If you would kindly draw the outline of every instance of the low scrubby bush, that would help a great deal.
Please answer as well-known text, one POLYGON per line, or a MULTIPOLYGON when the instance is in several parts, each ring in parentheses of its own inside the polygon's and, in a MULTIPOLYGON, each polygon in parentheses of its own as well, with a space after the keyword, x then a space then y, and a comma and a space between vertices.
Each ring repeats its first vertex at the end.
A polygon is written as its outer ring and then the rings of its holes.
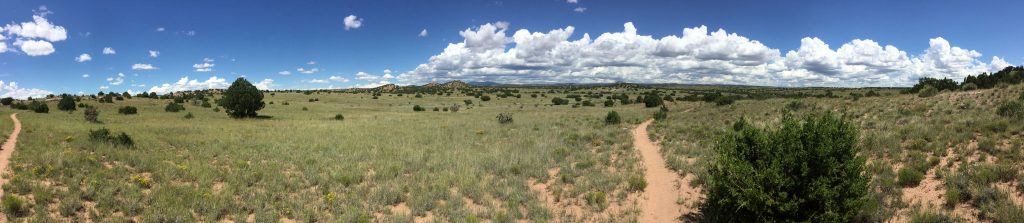
MULTIPOLYGON (((18 197, 9 194, 3 196, 2 200, 3 204, 4 212, 10 216, 8 217, 21 217, 26 215, 29 210, 25 201, 18 197)), ((9 218, 12 220, 14 218, 9 218)))
POLYGON ((125 106, 118 109, 118 113, 126 115, 137 114, 137 108, 133 106, 125 106))
POLYGON ((335 115, 334 118, 336 120, 344 120, 344 116, 341 114, 339 113, 335 115))
POLYGON ((165 111, 168 112, 178 112, 186 109, 185 108, 183 105, 173 102, 169 102, 165 107, 165 111))
POLYGON ((621 123, 621 118, 619 114, 615 111, 609 111, 605 118, 605 124, 612 125, 621 123))
POLYGON ((899 170, 898 175, 897 184, 904 187, 916 187, 924 178, 924 173, 920 171, 913 168, 905 167, 899 170))
POLYGON ((496 118, 500 124, 508 124, 513 122, 513 118, 511 113, 499 113, 496 118))
POLYGON ((95 123, 99 122, 98 117, 100 113, 99 110, 94 107, 90 106, 89 106, 87 107, 86 107, 83 113, 84 113, 85 120, 91 122, 95 123))
POLYGON ((565 105, 569 103, 569 100, 563 99, 564 98, 555 97, 551 99, 552 104, 557 105, 565 105))
POLYGON ((662 106, 660 109, 653 114, 653 118, 657 120, 662 120, 666 119, 668 114, 668 110, 666 107, 662 106))
POLYGON ((425 108, 421 107, 423 106, 418 105, 414 105, 413 107, 413 111, 419 112, 421 111, 425 111, 425 108))
POLYGON ((102 128, 97 130, 90 130, 89 135, 90 140, 96 142, 103 142, 112 144, 117 146, 130 147, 128 148, 134 147, 134 142, 132 138, 123 132, 115 136, 106 128, 102 128))
POLYGON ((761 129, 752 125, 745 125, 737 132, 729 132, 714 145, 714 155, 708 167, 704 183, 707 198, 701 208, 704 220, 710 222, 849 222, 859 213, 868 190, 868 177, 862 174, 866 160, 858 155, 858 132, 854 124, 828 113, 807 115, 801 120, 786 114, 782 119, 781 127, 761 129))
POLYGON ((1012 118, 1017 119, 1024 118, 1024 104, 1018 101, 1008 101, 1010 102, 1005 102, 997 108, 997 114, 1004 117, 1012 118))
POLYGON ((940 92, 937 91, 939 90, 934 87, 930 85, 924 85, 918 92, 918 97, 931 97, 936 95, 940 92))
POLYGON ((183 117, 186 119, 193 119, 194 117, 194 115, 190 112, 189 112, 183 117))

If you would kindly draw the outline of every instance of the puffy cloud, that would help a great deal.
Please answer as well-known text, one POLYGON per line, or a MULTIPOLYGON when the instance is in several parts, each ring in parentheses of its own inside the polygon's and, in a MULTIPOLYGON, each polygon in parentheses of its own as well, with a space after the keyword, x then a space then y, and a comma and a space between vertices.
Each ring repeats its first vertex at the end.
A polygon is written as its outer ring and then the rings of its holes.
POLYGON ((195 64, 192 66, 195 70, 197 72, 207 72, 212 71, 212 69, 215 65, 215 64, 207 62, 206 62, 199 64, 195 64))
POLYGON ((215 62, 215 60, 210 58, 205 58, 204 57, 203 62, 210 63, 215 62))
POLYGON ((511 40, 504 34, 508 26, 506 22, 504 25, 487 23, 475 30, 469 29, 462 31, 459 34, 465 39, 463 43, 469 49, 477 51, 483 51, 500 49, 504 49, 504 46, 511 40))
POLYGON ((150 64, 133 64, 132 69, 135 70, 153 70, 158 69, 157 67, 153 66, 150 64))
POLYGON ((153 58, 157 58, 159 56, 160 52, 159 51, 149 50, 151 51, 147 51, 149 52, 149 56, 153 58))
POLYGON ((277 72, 279 73, 277 74, 288 76, 286 75, 291 75, 291 72, 286 70, 284 71, 277 72))
POLYGON ((273 88, 274 84, 274 80, 270 79, 264 79, 254 84, 255 87, 260 90, 270 90, 273 88))
POLYGON ((582 13, 586 11, 588 9, 584 7, 576 7, 574 10, 575 12, 582 13))
POLYGON ((1008 62, 997 56, 993 56, 990 63, 989 72, 996 72, 1013 65, 1008 62))
POLYGON ((329 83, 329 81, 324 79, 312 79, 305 81, 311 83, 324 84, 329 83))
POLYGON ((423 29, 418 35, 420 37, 424 37, 428 36, 428 32, 427 29, 423 29))
POLYGON ((27 99, 28 97, 39 98, 45 97, 46 95, 53 94, 53 92, 46 90, 31 88, 22 88, 18 86, 16 82, 12 82, 6 83, 0 79, 0 97, 9 97, 17 99, 27 99))
POLYGON ((15 46, 19 46, 20 50, 30 56, 43 56, 51 54, 55 51, 53 45, 49 42, 42 40, 21 40, 19 39, 12 44, 15 46))
POLYGON ((575 4, 578 3, 578 0, 567 0, 567 3, 575 4))
POLYGON ((306 74, 313 74, 319 72, 319 69, 317 68, 308 69, 302 68, 301 67, 296 69, 299 73, 306 74))
POLYGON ((349 79, 339 76, 330 76, 328 79, 328 80, 336 82, 343 83, 349 82, 349 79))
POLYGON ((113 48, 109 47, 105 47, 102 52, 103 54, 107 55, 111 55, 116 54, 116 52, 113 48))
POLYGON ((49 22, 44 16, 38 15, 33 15, 33 21, 29 22, 25 22, 18 24, 9 24, 4 27, 4 31, 9 34, 19 36, 20 38, 33 39, 42 39, 51 42, 62 41, 67 38, 67 32, 65 28, 61 26, 57 26, 49 22))
MULTIPOLYGON (((173 92, 194 90, 215 89, 223 89, 229 86, 225 79, 214 76, 204 81, 200 81, 197 79, 190 79, 187 77, 183 77, 174 83, 167 83, 157 86, 150 87, 150 92, 155 92, 159 94, 164 94, 173 92)), ((269 83, 273 83, 272 79, 269 83)))
POLYGON ((354 15, 349 15, 344 18, 344 22, 345 30, 356 29, 361 27, 362 25, 363 19, 358 17, 354 15))
POLYGON ((0 27, 0 53, 10 51, 14 52, 19 50, 30 56, 43 56, 51 54, 56 51, 52 43, 67 39, 67 32, 64 27, 55 25, 51 23, 46 19, 46 15, 53 14, 45 6, 41 6, 38 10, 34 10, 33 20, 29 22, 15 23, 8 24, 0 27), (15 40, 11 45, 15 47, 8 48, 7 42, 2 42, 8 39, 8 36, 15 40), (1 34, 6 32, 7 36, 1 34))
MULTIPOLYGON (((791 86, 907 86, 926 76, 961 78, 969 74, 975 74, 1008 64, 1000 58, 994 57, 991 65, 979 61, 980 53, 952 46, 942 38, 931 39, 928 49, 919 55, 911 55, 891 45, 883 45, 871 40, 854 39, 834 49, 820 39, 812 37, 802 38, 800 48, 787 52, 783 57, 780 51, 738 34, 719 30, 711 32, 704 26, 683 29, 682 35, 671 35, 658 38, 639 34, 633 23, 625 23, 621 32, 603 33, 594 38, 585 33, 578 39, 570 40, 575 30, 573 26, 542 32, 531 32, 525 29, 518 30, 510 37, 505 34, 508 27, 506 23, 501 25, 487 24, 461 31, 462 42, 449 44, 444 50, 412 70, 397 76, 397 81, 404 84, 420 84, 433 81, 459 80, 470 81, 492 81, 506 83, 550 83, 573 82, 603 83, 620 82, 663 83, 736 84, 791 86)), ((361 73, 356 74, 356 79, 372 82, 383 80, 381 76, 361 73)))
POLYGON ((115 86, 120 85, 124 83, 124 79, 125 75, 122 73, 118 73, 116 77, 109 77, 105 80, 108 81, 108 84, 111 85, 115 86))
POLYGON ((75 58, 76 63, 77 62, 81 62, 90 61, 92 59, 90 55, 84 53, 75 58))
MULTIPOLYGON (((356 75, 356 79, 360 80, 369 81, 387 80, 396 78, 395 76, 390 73, 392 72, 389 69, 385 70, 383 75, 374 75, 369 73, 363 72, 358 72, 356 75)), ((347 82, 347 78, 346 80, 341 82, 347 82)))

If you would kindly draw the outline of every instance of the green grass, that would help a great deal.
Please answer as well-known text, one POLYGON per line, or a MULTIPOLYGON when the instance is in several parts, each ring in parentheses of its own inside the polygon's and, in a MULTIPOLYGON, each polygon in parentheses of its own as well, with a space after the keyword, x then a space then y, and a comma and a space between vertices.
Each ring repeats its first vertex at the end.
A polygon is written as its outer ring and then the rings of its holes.
MULTIPOLYGON (((614 195, 627 193, 627 177, 642 175, 626 126, 647 118, 643 105, 614 106, 628 124, 606 125, 603 117, 613 108, 593 107, 548 106, 549 98, 496 98, 484 103, 472 97, 425 95, 421 98, 384 95, 374 100, 367 94, 304 94, 279 92, 264 101, 274 101, 259 113, 272 118, 236 120, 221 112, 186 103, 184 112, 164 112, 168 100, 134 98, 109 104, 84 101, 99 108, 101 124, 87 123, 81 111, 43 114, 20 112, 19 116, 25 126, 12 161, 13 179, 3 186, 18 195, 39 194, 52 199, 35 199, 35 207, 55 205, 58 216, 74 221, 90 216, 95 222, 138 217, 145 221, 213 221, 225 219, 245 219, 252 213, 258 221, 273 221, 284 218, 306 221, 350 222, 376 215, 406 218, 400 213, 391 213, 389 206, 405 202, 415 217, 431 212, 438 220, 495 219, 500 216, 531 221, 551 221, 565 216, 554 216, 527 185, 528 179, 548 180, 546 169, 560 167, 560 175, 573 179, 573 183, 555 183, 551 189, 561 190, 563 199, 585 200, 595 193, 614 195), (129 134, 135 143, 134 149, 88 140, 88 131, 104 128, 129 134), (437 108, 470 99, 475 105, 456 112, 412 111, 413 103, 437 108), (494 117, 503 112, 515 114, 515 123, 501 125, 494 117), (139 107, 138 115, 117 115, 117 108, 127 105, 139 107), (466 206, 464 197, 485 208, 475 211, 466 206), (337 113, 345 114, 344 121, 335 121, 337 113), (184 119, 182 113, 192 113, 194 118, 184 119)), ((28 213, 27 219, 48 219, 50 210, 38 209, 28 213)), ((608 197, 601 205, 617 198, 608 197)), ((3 115, 12 111, 3 107, 3 115)))

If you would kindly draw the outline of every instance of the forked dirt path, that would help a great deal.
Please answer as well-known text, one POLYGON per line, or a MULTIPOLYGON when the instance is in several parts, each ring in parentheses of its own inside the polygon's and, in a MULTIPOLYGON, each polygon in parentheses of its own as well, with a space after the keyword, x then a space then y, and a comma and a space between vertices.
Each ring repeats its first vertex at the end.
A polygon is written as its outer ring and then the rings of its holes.
MULTIPOLYGON (((17 142, 17 138, 21 130, 21 126, 20 122, 17 118, 16 113, 10 115, 14 125, 14 129, 8 138, 0 148, 3 148, 0 151, 0 185, 3 185, 8 180, 3 178, 3 174, 6 170, 9 163, 9 160, 15 149, 15 146, 17 142)), ((4 195, 2 188, 0 188, 0 196, 4 195)))
POLYGON ((649 119, 638 126, 633 130, 634 146, 640 153, 645 170, 645 178, 647 185, 641 198, 641 215, 638 221, 643 223, 662 222, 679 222, 678 218, 682 215, 685 207, 677 202, 681 193, 678 174, 667 168, 665 161, 659 153, 660 148, 649 139, 647 128, 653 121, 653 119, 649 119))

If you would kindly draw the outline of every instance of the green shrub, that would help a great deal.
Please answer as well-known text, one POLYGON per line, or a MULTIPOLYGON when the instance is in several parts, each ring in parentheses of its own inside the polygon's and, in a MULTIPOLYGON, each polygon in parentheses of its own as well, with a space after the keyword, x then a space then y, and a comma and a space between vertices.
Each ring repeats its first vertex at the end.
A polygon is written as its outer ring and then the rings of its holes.
POLYGON ((924 85, 918 92, 918 97, 931 97, 936 95, 940 92, 937 91, 939 90, 934 87, 930 85, 924 85))
POLYGON ((1018 101, 1008 101, 1010 102, 1005 102, 997 108, 997 114, 1001 116, 1015 119, 1019 119, 1024 118, 1024 104, 1018 101))
POLYGON ((497 115, 498 122, 501 124, 508 124, 513 122, 513 118, 511 113, 501 113, 497 115))
POLYGON ((421 107, 423 106, 418 105, 414 105, 413 107, 413 111, 419 112, 421 111, 425 111, 425 108, 421 107))
POLYGON ((441 110, 437 107, 433 107, 432 110, 432 111, 437 112, 441 110))
POLYGON ((339 113, 340 114, 336 114, 334 117, 335 120, 344 120, 344 116, 343 115, 339 113))
POLYGON ((182 105, 177 103, 171 102, 165 106, 165 111, 168 112, 178 112, 182 110, 185 110, 185 107, 182 105))
POLYGON ((642 177, 638 176, 632 176, 628 178, 628 183, 629 187, 628 190, 632 192, 641 191, 642 191, 646 188, 647 184, 646 180, 642 177))
POLYGON ((587 100, 582 102, 582 106, 591 107, 595 106, 595 104, 594 104, 589 100, 587 100))
POLYGON ((976 84, 972 83, 967 83, 963 85, 962 84, 961 89, 964 91, 968 91, 977 90, 978 88, 978 86, 976 84))
POLYGON ((720 96, 722 97, 717 97, 714 101, 717 106, 721 106, 733 104, 735 101, 736 100, 735 96, 720 96))
POLYGON ((49 109, 47 104, 37 101, 32 101, 29 105, 30 110, 34 111, 36 113, 48 113, 49 109))
POLYGON ((194 117, 194 115, 190 112, 189 112, 183 117, 186 119, 193 119, 194 117))
POLYGON ((65 94, 66 95, 62 95, 62 97, 58 103, 58 109, 62 111, 75 111, 76 109, 76 104, 73 97, 65 94))
POLYGON ((134 141, 127 134, 123 132, 117 136, 113 136, 109 130, 105 128, 103 128, 96 130, 90 130, 89 135, 90 140, 96 142, 101 142, 110 143, 116 146, 130 147, 128 148, 134 147, 134 141))
POLYGON ((909 222, 912 223, 953 223, 962 222, 962 220, 950 216, 945 214, 931 211, 926 211, 922 212, 920 211, 916 211, 911 214, 909 222))
POLYGON ((118 113, 126 115, 137 114, 137 108, 133 106, 125 106, 118 109, 118 113))
POLYGON ((219 101, 219 106, 223 107, 230 117, 237 118, 255 117, 259 114, 257 112, 265 107, 265 103, 262 101, 264 96, 262 91, 261 91, 245 79, 240 77, 234 81, 230 87, 223 93, 223 97, 219 101))
POLYGON ((490 101, 491 99, 491 97, 487 95, 482 95, 484 96, 480 96, 480 100, 483 101, 490 101))
POLYGON ((867 193, 868 176, 862 175, 865 159, 858 156, 858 132, 854 125, 830 113, 806 115, 802 121, 790 115, 783 116, 779 129, 762 129, 749 125, 744 125, 739 132, 731 133, 720 139, 714 147, 714 154, 705 178, 706 200, 701 207, 704 220, 711 222, 761 222, 768 221, 791 222, 849 222, 859 211, 867 193))
POLYGON ((100 113, 99 110, 94 107, 90 106, 89 106, 87 107, 86 107, 83 113, 84 113, 85 120, 91 122, 95 123, 99 122, 98 117, 100 113))
POLYGON ((3 195, 3 202, 4 212, 9 216, 9 220, 13 220, 12 216, 13 217, 20 217, 25 216, 28 212, 28 208, 25 202, 20 198, 16 196, 10 195, 3 195))
POLYGON ((897 184, 904 187, 916 187, 921 181, 924 177, 924 173, 920 171, 913 168, 905 167, 900 169, 898 173, 898 177, 897 184))
POLYGON ((645 105, 645 107, 649 108, 661 106, 663 105, 663 99, 656 93, 652 93, 645 96, 644 95, 643 101, 645 105))
POLYGON ((552 104, 557 105, 565 105, 569 103, 569 100, 563 99, 564 98, 555 97, 551 99, 552 104))
POLYGON ((604 206, 607 202, 607 200, 606 196, 604 192, 596 191, 591 192, 587 193, 585 198, 587 202, 588 205, 591 205, 600 207, 604 207, 604 206))
POLYGON ((666 107, 662 106, 660 109, 653 114, 653 118, 657 120, 663 120, 667 118, 668 110, 666 107))
POLYGON ((615 103, 613 100, 609 99, 607 100, 605 100, 603 104, 605 108, 606 107, 612 107, 616 104, 615 103))
POLYGON ((615 111, 611 111, 609 112, 608 112, 605 118, 605 124, 612 125, 621 123, 621 118, 619 114, 615 111))
POLYGON ((5 97, 1 99, 0 100, 0 104, 4 105, 2 106, 6 106, 11 105, 14 101, 15 100, 11 97, 5 97))

